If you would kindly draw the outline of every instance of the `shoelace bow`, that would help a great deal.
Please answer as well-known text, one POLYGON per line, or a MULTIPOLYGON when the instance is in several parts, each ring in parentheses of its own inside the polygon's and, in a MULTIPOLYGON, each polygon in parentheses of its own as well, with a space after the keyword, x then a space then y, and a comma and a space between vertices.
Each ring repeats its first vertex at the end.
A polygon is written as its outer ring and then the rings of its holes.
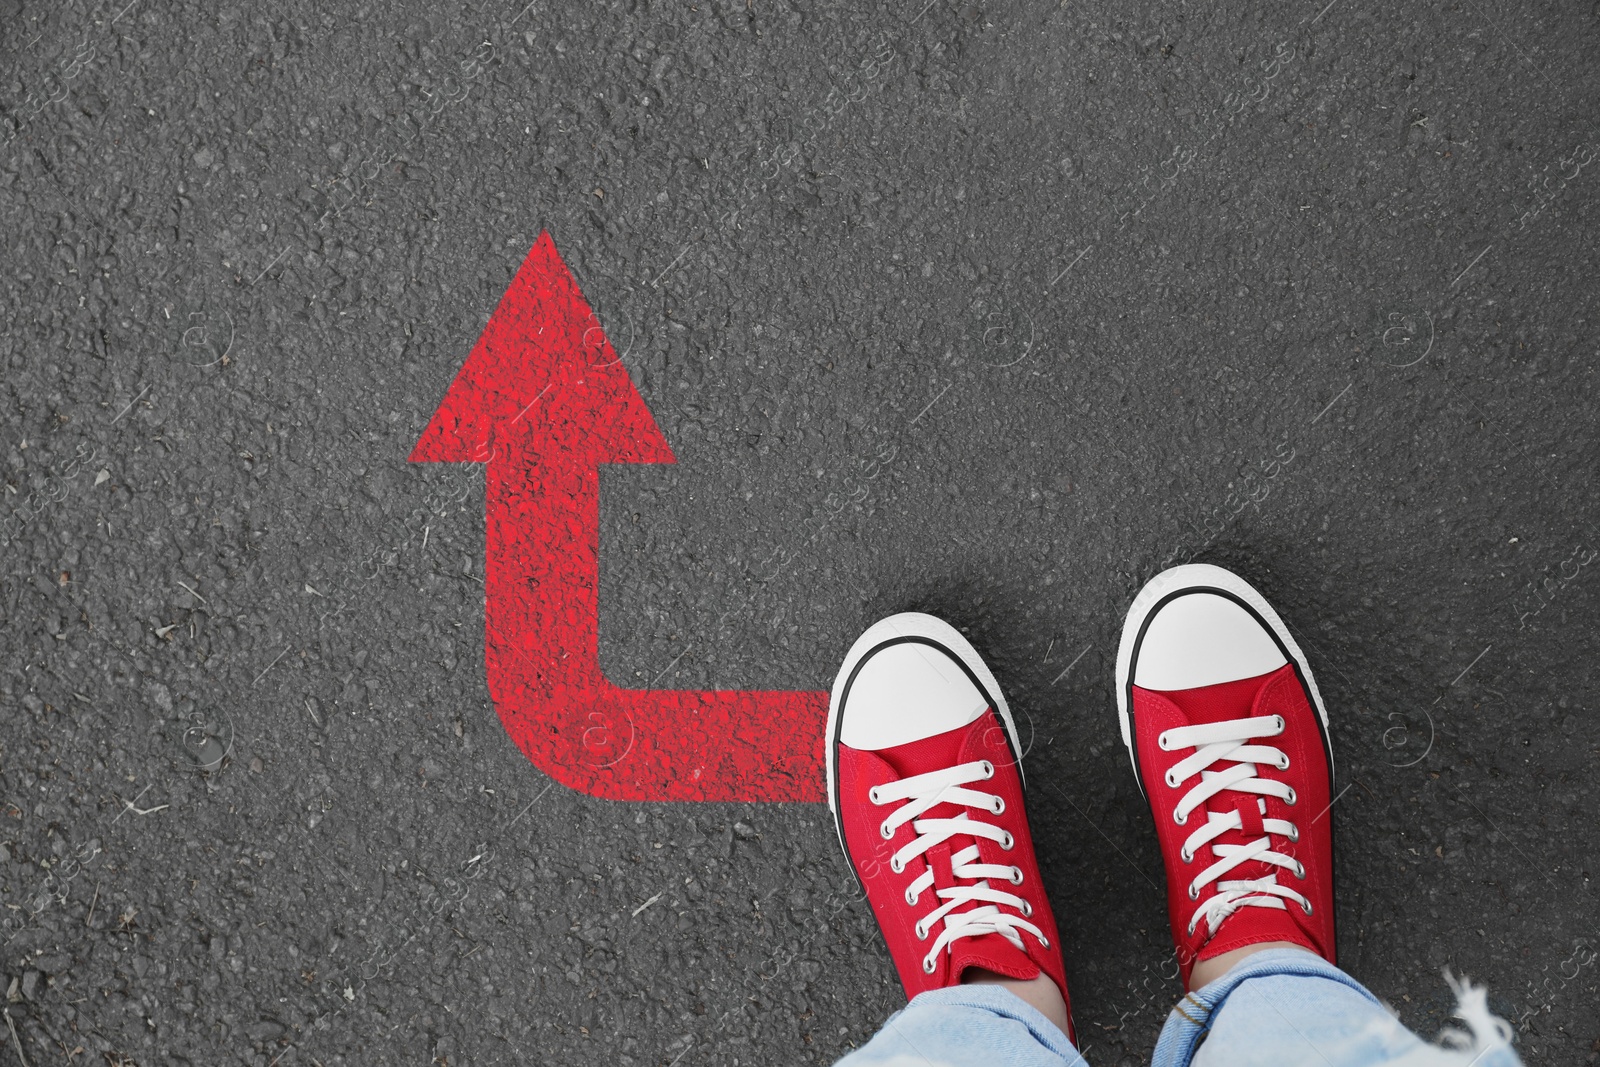
MULTIPOLYGON (((1014 847, 1014 836, 1000 827, 974 819, 965 811, 951 818, 920 818, 924 813, 941 804, 954 804, 998 815, 1005 810, 1003 798, 965 786, 994 777, 994 764, 984 759, 934 771, 872 788, 868 795, 874 805, 900 804, 879 827, 883 838, 892 839, 899 827, 909 822, 918 836, 893 854, 888 864, 895 873, 903 873, 908 862, 956 836, 994 840, 1005 851, 1014 847)), ((990 887, 989 879, 1002 879, 1014 886, 1023 883, 1020 867, 980 863, 980 849, 976 842, 952 854, 951 873, 961 884, 935 891, 941 903, 914 925, 918 939, 926 939, 936 923, 943 926, 923 962, 924 973, 934 973, 940 953, 959 939, 997 932, 1022 951, 1021 932, 1028 932, 1049 949, 1049 941, 1038 927, 1026 920, 1034 911, 1027 899, 990 887), (978 904, 964 911, 956 910, 968 904, 978 904), (1005 907, 1021 915, 1000 910, 1005 907)), ((935 876, 931 866, 913 880, 904 894, 908 905, 915 907, 922 894, 934 885, 935 876)))
POLYGON ((1286 900, 1297 902, 1309 916, 1313 906, 1306 897, 1278 881, 1277 872, 1250 879, 1221 880, 1225 874, 1246 863, 1259 862, 1279 867, 1302 879, 1306 876, 1303 864, 1271 849, 1274 835, 1295 843, 1299 838, 1298 826, 1283 819, 1260 818, 1264 836, 1243 845, 1214 843, 1224 833, 1244 830, 1244 818, 1236 808, 1218 812, 1204 806, 1223 791, 1278 797, 1291 806, 1297 802, 1295 790, 1285 782, 1257 776, 1258 766, 1269 765, 1281 771, 1289 767, 1289 756, 1276 747, 1246 742, 1281 734, 1286 726, 1282 716, 1270 715, 1180 727, 1161 732, 1157 743, 1162 750, 1193 748, 1194 752, 1174 765, 1166 774, 1167 786, 1176 789, 1198 774, 1199 781, 1184 794, 1172 812, 1174 821, 1182 827, 1197 808, 1206 814, 1206 822, 1191 833, 1179 852, 1185 864, 1193 861, 1199 849, 1209 844, 1215 860, 1193 879, 1188 888, 1189 899, 1197 902, 1206 885, 1216 882, 1216 892, 1194 911, 1187 928, 1191 937, 1202 918, 1208 922, 1208 938, 1215 935, 1222 922, 1242 906, 1286 909, 1286 900), (1216 771, 1210 768, 1224 762, 1232 765, 1216 771))

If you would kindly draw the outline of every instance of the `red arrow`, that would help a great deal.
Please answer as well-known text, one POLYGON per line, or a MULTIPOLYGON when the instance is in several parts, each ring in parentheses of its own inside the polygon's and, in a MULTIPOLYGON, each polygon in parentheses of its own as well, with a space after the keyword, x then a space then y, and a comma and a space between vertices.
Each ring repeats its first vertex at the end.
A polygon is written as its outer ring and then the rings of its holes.
POLYGON ((486 497, 485 659, 490 693, 508 735, 538 768, 571 788, 609 799, 667 801, 821 801, 824 797, 821 770, 827 693, 800 691, 676 691, 623 689, 606 679, 598 659, 599 464, 674 462, 675 457, 550 238, 542 232, 415 447, 411 462, 487 462, 486 497))

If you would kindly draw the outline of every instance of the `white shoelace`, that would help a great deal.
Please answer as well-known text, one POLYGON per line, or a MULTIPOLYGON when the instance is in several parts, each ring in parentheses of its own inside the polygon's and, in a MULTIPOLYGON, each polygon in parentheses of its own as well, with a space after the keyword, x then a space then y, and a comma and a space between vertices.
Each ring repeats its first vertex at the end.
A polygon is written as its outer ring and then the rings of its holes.
MULTIPOLYGON (((1189 899, 1197 901, 1206 885, 1216 881, 1216 893, 1196 910, 1187 927, 1191 937, 1202 918, 1208 922, 1209 936, 1214 936, 1223 921, 1244 905, 1286 910, 1285 900, 1297 902, 1309 916, 1313 906, 1306 897, 1278 881, 1277 872, 1253 879, 1220 880, 1229 872, 1246 863, 1259 862, 1277 866, 1303 880, 1306 870, 1297 860, 1271 850, 1274 834, 1298 842, 1299 828, 1287 820, 1262 818, 1263 837, 1244 845, 1216 844, 1215 839, 1227 832, 1244 830, 1243 818, 1236 808, 1217 813, 1204 807, 1217 794, 1228 791, 1279 797, 1291 806, 1297 802, 1295 790, 1285 783, 1256 776, 1258 765, 1270 765, 1281 771, 1289 767, 1289 757, 1278 748, 1246 742, 1283 733, 1285 725, 1283 717, 1274 715, 1217 722, 1170 729, 1159 734, 1158 746, 1165 751, 1192 747, 1195 751, 1175 764, 1165 777, 1167 786, 1176 789, 1198 774, 1199 781, 1182 796, 1172 814, 1180 827, 1196 809, 1204 811, 1207 821, 1188 837, 1179 854, 1185 863, 1192 862, 1199 849, 1209 844, 1215 860, 1192 880, 1188 888, 1189 899), (1232 764, 1218 771, 1210 768, 1220 763, 1232 764)), ((1265 815, 1265 800, 1257 800, 1261 813, 1265 815)))
MULTIPOLYGON (((868 794, 874 805, 900 804, 879 827, 886 840, 908 821, 918 836, 893 854, 888 865, 898 875, 908 862, 952 838, 962 836, 990 839, 1008 851, 1015 845, 1013 835, 999 827, 973 819, 964 811, 952 818, 918 818, 939 804, 955 804, 999 815, 1005 810, 1003 798, 964 786, 994 777, 995 767, 985 759, 942 769, 873 788, 868 794)), ((1002 879, 1014 886, 1023 883, 1023 872, 1016 866, 979 863, 980 849, 975 843, 951 855, 952 876, 967 883, 935 891, 942 903, 915 923, 917 938, 925 940, 936 923, 943 926, 922 964, 926 974, 935 971, 939 954, 958 939, 998 932, 1020 950, 1024 949, 1019 931, 1030 933, 1047 949, 1049 941, 1038 927, 1024 920, 1034 911, 1027 899, 990 887, 989 879, 1002 879), (974 901, 983 903, 964 911, 955 910, 974 901), (1001 905, 1021 913, 1021 917, 1001 910, 1001 905)), ((904 897, 913 908, 936 879, 931 867, 913 880, 904 897)))

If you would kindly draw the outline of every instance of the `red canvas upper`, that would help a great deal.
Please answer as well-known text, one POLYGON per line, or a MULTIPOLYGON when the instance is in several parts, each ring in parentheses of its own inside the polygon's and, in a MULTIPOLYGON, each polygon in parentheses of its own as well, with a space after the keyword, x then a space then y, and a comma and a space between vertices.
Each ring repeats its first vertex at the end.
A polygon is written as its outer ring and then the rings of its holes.
MULTIPOLYGON (((992 708, 966 727, 893 748, 867 752, 838 745, 838 808, 846 851, 872 906, 908 996, 957 984, 968 969, 980 968, 1013 978, 1030 979, 1043 972, 1067 995, 1057 929, 1044 891, 1025 814, 1021 778, 1008 742, 1006 729, 992 708), (957 938, 939 955, 934 973, 925 973, 923 964, 939 928, 918 939, 914 925, 940 904, 936 890, 973 882, 954 877, 951 857, 974 844, 979 847, 979 863, 1014 866, 1023 872, 1020 886, 991 878, 994 888, 1027 900, 1033 911, 1027 919, 1048 938, 1048 948, 1028 932, 1020 931, 1021 951, 999 932, 957 938), (870 789, 955 765, 987 760, 995 767, 993 777, 966 787, 1002 798, 1003 813, 952 803, 940 803, 912 822, 902 824, 887 841, 879 830, 896 805, 873 804, 870 789), (1009 851, 985 837, 955 836, 911 860, 899 874, 890 869, 893 854, 917 838, 916 821, 964 815, 1010 832, 1015 842, 1009 851), (907 904, 906 892, 916 878, 931 868, 934 886, 922 892, 916 905, 907 904)), ((985 905, 975 902, 956 909, 959 914, 985 905)), ((1021 916, 1021 910, 996 904, 1004 912, 1021 916)))
MULTIPOLYGON (((1266 940, 1298 943, 1331 962, 1335 962, 1330 773, 1319 719, 1291 663, 1261 676, 1194 689, 1161 692, 1132 687, 1134 739, 1142 784, 1152 809, 1168 879, 1169 917, 1185 983, 1195 962, 1266 940), (1174 812, 1181 798, 1202 779, 1195 775, 1175 788, 1166 783, 1167 772, 1196 751, 1192 746, 1163 751, 1157 740, 1164 731, 1185 726, 1277 715, 1286 720, 1283 733, 1250 742, 1281 750, 1290 760, 1284 771, 1271 764, 1255 763, 1257 777, 1285 782, 1297 793, 1294 805, 1278 797, 1225 789, 1188 814, 1185 826, 1174 822, 1174 812), (1312 914, 1290 900, 1283 909, 1245 905, 1222 920, 1214 936, 1208 920, 1202 919, 1192 935, 1187 931, 1190 920, 1218 891, 1218 882, 1261 878, 1270 875, 1308 899, 1312 914), (1258 860, 1249 860, 1201 888, 1199 900, 1189 899, 1190 883, 1216 860, 1212 846, 1247 845, 1268 835, 1271 851, 1297 860, 1306 872, 1303 880, 1280 867, 1258 860), (1238 810, 1243 828, 1226 831, 1185 863, 1180 852, 1192 833, 1207 822, 1207 812, 1224 813, 1238 810), (1293 823, 1300 833, 1297 842, 1281 834, 1265 835, 1262 820, 1278 819, 1293 823)), ((1238 764, 1224 760, 1210 766, 1211 772, 1223 771, 1238 764)))

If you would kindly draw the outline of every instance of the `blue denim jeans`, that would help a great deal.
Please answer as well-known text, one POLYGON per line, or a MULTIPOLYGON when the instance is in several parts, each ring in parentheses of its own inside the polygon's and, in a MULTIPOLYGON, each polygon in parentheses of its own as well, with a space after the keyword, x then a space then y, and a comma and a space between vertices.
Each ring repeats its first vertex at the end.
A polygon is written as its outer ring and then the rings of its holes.
MULTIPOLYGON (((1514 1067, 1521 1062, 1509 1045, 1510 1029, 1489 1014, 1482 989, 1458 985, 1458 1014, 1470 1031, 1456 1034, 1446 1047, 1430 1044, 1408 1030, 1372 994, 1338 968, 1309 953, 1291 949, 1260 951, 1201 989, 1185 995, 1167 1018, 1152 1059, 1155 1067, 1366 1067, 1379 1064, 1412 1067, 1514 1067)), ((1014 995, 996 985, 963 985, 921 994, 889 1020, 871 1042, 840 1060, 838 1067, 1087 1067, 1087 1062, 1050 1021, 1014 995)))

